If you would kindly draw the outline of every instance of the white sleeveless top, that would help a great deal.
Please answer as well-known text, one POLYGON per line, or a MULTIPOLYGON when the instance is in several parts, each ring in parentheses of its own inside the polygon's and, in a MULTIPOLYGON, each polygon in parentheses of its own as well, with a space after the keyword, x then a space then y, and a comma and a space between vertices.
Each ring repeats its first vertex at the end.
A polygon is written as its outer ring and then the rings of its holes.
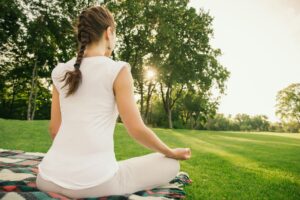
POLYGON ((65 188, 72 189, 82 189, 95 186, 111 178, 116 172, 119 166, 115 157, 113 136, 117 118, 119 114, 113 92, 113 83, 120 70, 125 66, 131 70, 130 64, 123 61, 115 61, 108 57, 104 56, 95 56, 91 57, 83 58, 80 68, 82 75, 82 82, 75 93, 66 98, 64 95, 68 86, 65 86, 62 90, 63 83, 58 81, 65 74, 66 70, 74 70, 74 65, 76 58, 74 58, 65 63, 60 63, 52 70, 51 77, 59 93, 62 122, 57 134, 50 148, 38 166, 39 172, 44 179, 49 180, 65 188))

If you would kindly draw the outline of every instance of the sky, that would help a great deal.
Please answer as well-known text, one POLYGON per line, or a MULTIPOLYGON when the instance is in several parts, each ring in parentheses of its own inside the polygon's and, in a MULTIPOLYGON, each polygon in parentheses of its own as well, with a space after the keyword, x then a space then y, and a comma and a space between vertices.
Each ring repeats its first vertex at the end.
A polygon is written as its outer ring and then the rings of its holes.
POLYGON ((189 6, 195 7, 197 11, 202 8, 210 13, 214 18, 213 22, 214 36, 211 41, 211 45, 215 48, 220 48, 223 54, 219 59, 220 63, 229 70, 231 74, 226 84, 226 95, 222 96, 218 112, 226 115, 230 114, 245 113, 251 116, 261 114, 266 115, 271 122, 279 121, 275 114, 276 108, 276 95, 278 91, 293 83, 300 83, 300 0, 197 0, 191 0, 189 6))

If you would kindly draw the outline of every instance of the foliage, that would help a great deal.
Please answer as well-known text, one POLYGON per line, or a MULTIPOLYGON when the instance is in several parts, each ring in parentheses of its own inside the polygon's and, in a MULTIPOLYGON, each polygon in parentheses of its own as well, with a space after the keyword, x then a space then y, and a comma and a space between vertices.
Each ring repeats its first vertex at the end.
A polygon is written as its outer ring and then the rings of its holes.
MULTIPOLYGON (((218 106, 219 97, 213 100, 211 90, 214 89, 223 95, 225 88, 225 83, 229 76, 229 71, 218 62, 218 58, 221 54, 221 50, 212 48, 209 41, 213 35, 212 22, 214 18, 202 9, 196 10, 192 7, 187 7, 188 1, 141 1, 125 0, 123 1, 106 1, 102 2, 111 10, 117 23, 117 45, 113 55, 116 60, 124 60, 131 64, 134 81, 137 94, 141 97, 139 101, 142 117, 147 111, 146 120, 150 124, 172 127, 172 121, 176 121, 176 127, 202 128, 209 116, 214 114, 218 106), (151 66, 157 71, 153 93, 146 92, 149 86, 144 76, 145 66, 151 66)), ((76 38, 73 30, 76 18, 83 8, 93 5, 97 5, 101 2, 95 0, 65 1, 31 0, 15 0, 9 1, 5 0, 0 3, 1 12, 0 17, 1 32, 0 37, 1 44, 0 69, 0 117, 6 118, 29 119, 49 119, 51 102, 51 70, 60 62, 65 62, 76 55, 76 38)))
MULTIPOLYGON (((135 85, 141 97, 140 102, 140 110, 143 115, 144 109, 144 100, 147 87, 144 75, 145 66, 151 66, 158 73, 155 81, 159 84, 157 90, 162 102, 162 108, 168 121, 168 126, 172 129, 172 120, 180 120, 175 116, 171 116, 176 112, 175 110, 179 100, 184 97, 183 93, 189 92, 191 88, 198 93, 202 93, 201 107, 205 110, 210 110, 211 108, 204 108, 204 105, 215 104, 209 101, 212 94, 209 92, 213 87, 223 95, 225 88, 225 83, 229 76, 229 71, 216 60, 221 54, 221 50, 212 48, 210 44, 210 39, 213 35, 212 23, 213 19, 209 14, 202 9, 196 11, 193 7, 187 8, 188 1, 141 1, 125 0, 116 3, 112 1, 107 4, 113 11, 118 11, 116 15, 116 20, 118 24, 118 34, 120 38, 120 45, 117 51, 118 58, 127 60, 133 66, 132 71, 135 81, 135 85)), ((206 116, 200 115, 204 120, 206 116)))
POLYGON ((226 117, 224 114, 218 113, 214 116, 209 118, 206 123, 204 127, 204 128, 208 130, 229 131, 252 131, 263 132, 267 131, 274 132, 284 132, 295 133, 300 132, 300 130, 297 124, 298 123, 287 123, 273 122, 273 123, 268 120, 267 116, 263 115, 256 115, 252 116, 245 114, 238 114, 233 117, 230 115, 226 117))
POLYGON ((0 64, 0 116, 6 118, 11 118, 26 119, 28 115, 32 115, 36 112, 35 117, 38 119, 49 119, 50 115, 51 92, 50 88, 51 82, 50 75, 52 70, 58 62, 65 62, 76 54, 76 41, 73 32, 74 19, 83 7, 88 5, 83 1, 49 1, 45 0, 39 1, 19 0, 5 1, 0 2, 0 8, 4 11, 0 15, 1 30, 0 39, 0 47, 1 51, 0 64), (35 108, 32 110, 28 110, 28 106, 35 108))
POLYGON ((300 127, 300 83, 294 83, 283 89, 279 91, 276 97, 277 102, 276 107, 276 113, 284 123, 291 123, 298 124, 299 129, 300 127))

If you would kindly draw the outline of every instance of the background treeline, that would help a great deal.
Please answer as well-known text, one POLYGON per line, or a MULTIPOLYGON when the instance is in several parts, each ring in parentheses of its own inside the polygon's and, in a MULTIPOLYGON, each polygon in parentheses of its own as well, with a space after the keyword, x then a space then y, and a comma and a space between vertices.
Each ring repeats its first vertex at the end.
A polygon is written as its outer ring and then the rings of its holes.
POLYGON ((235 131, 259 131, 268 132, 266 131, 273 132, 284 132, 299 133, 300 131, 300 127, 298 123, 294 122, 285 123, 281 122, 270 122, 267 117, 268 116, 262 115, 256 115, 252 116, 245 114, 238 114, 234 116, 234 117, 230 115, 226 116, 223 114, 217 114, 215 117, 210 119, 205 123, 204 128, 208 130, 212 130, 235 131))
MULTIPOLYGON (((234 115, 225 115, 221 113, 215 113, 213 108, 210 113, 199 115, 195 112, 193 112, 193 107, 184 107, 184 104, 178 104, 178 106, 173 110, 174 112, 173 116, 174 122, 173 121, 174 128, 185 129, 211 130, 220 131, 241 131, 270 132, 277 132, 296 133, 300 133, 300 123, 296 119, 292 120, 286 120, 281 116, 281 122, 271 122, 266 115, 250 115, 242 113, 234 115)), ((159 101, 154 101, 151 106, 151 111, 149 117, 149 124, 153 126, 163 127, 167 127, 167 124, 165 120, 165 114, 160 110, 161 104, 159 101)), ((285 112, 285 110, 280 108, 280 101, 277 104, 277 113, 281 112, 285 112)), ((280 94, 287 89, 277 93, 279 98, 280 94)), ((287 107, 291 107, 286 101, 285 103, 287 107)), ((300 112, 294 111, 295 114, 300 112)), ((188 101, 191 99, 186 99, 184 100, 188 101)), ((298 84, 299 89, 300 88, 300 84, 298 84)), ((282 104, 285 102, 281 102, 282 104)), ((289 103, 294 104, 296 103, 289 103)))

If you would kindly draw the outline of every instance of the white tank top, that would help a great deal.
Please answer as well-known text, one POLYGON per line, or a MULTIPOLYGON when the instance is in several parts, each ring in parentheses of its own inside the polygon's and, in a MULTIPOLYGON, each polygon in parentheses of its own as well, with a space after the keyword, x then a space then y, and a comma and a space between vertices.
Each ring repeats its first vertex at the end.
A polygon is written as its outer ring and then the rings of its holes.
POLYGON ((60 63, 52 70, 51 77, 59 93, 59 98, 62 118, 61 125, 55 138, 50 148, 38 166, 40 175, 45 179, 53 182, 65 188, 72 189, 82 189, 95 186, 111 178, 116 172, 119 166, 115 157, 113 136, 117 118, 119 114, 113 92, 113 83, 117 75, 123 66, 127 67, 131 70, 129 63, 122 61, 115 61, 108 57, 104 56, 95 56, 91 57, 83 58, 80 68, 82 75, 82 82, 77 91, 65 99, 64 95, 68 87, 68 85, 62 89, 63 83, 58 81, 64 75, 67 70, 73 70, 76 57, 65 63, 60 63))

